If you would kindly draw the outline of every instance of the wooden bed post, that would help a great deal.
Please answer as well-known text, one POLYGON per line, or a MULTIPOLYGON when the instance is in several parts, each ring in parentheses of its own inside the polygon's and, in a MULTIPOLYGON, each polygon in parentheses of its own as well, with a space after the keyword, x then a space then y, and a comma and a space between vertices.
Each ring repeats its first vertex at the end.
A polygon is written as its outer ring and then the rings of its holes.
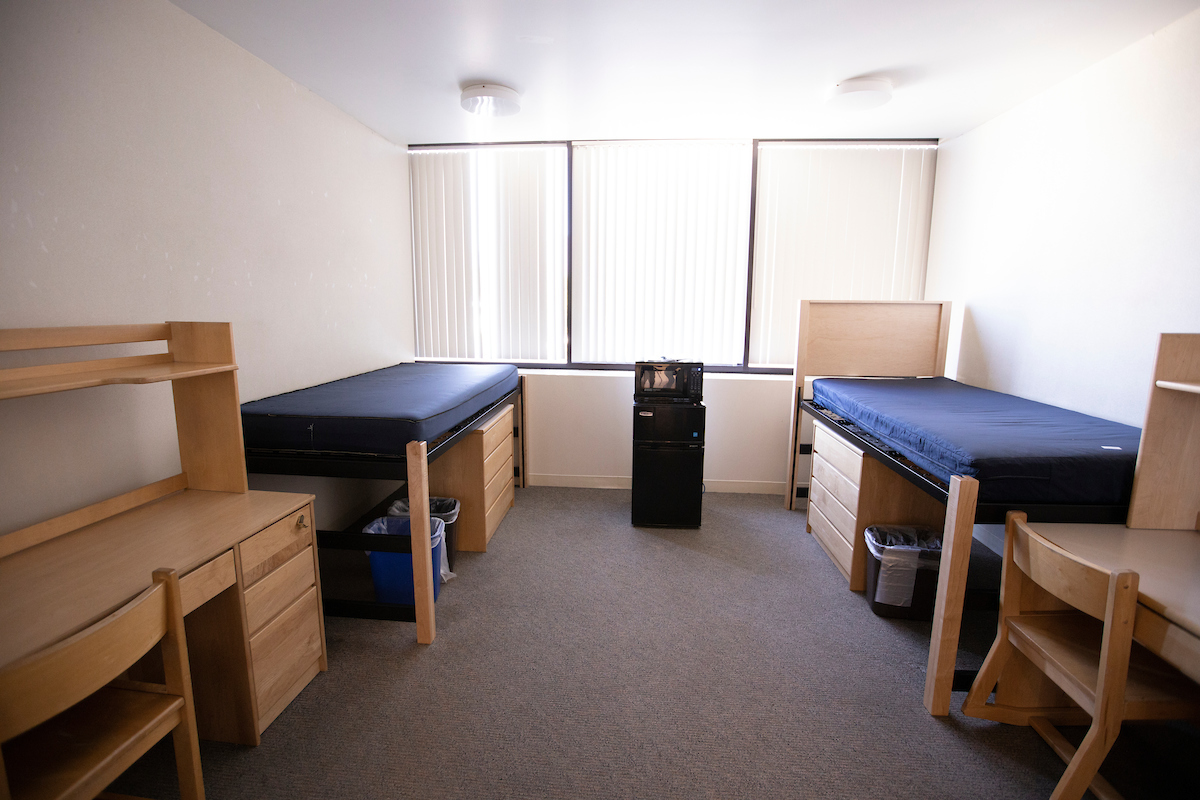
POLYGON ((414 600, 418 644, 431 644, 436 636, 434 605, 433 580, 440 580, 440 570, 433 569, 431 553, 427 451, 426 441, 410 441, 406 448, 409 502, 411 526, 411 549, 414 583, 414 600))
POLYGON ((794 511, 796 490, 797 452, 800 442, 800 432, 802 425, 800 404, 803 398, 806 376, 806 360, 809 337, 808 325, 810 300, 801 300, 799 305, 796 361, 794 366, 793 379, 792 407, 790 413, 790 447, 788 459, 787 482, 785 489, 785 509, 794 511))
POLYGON ((948 716, 954 676, 979 485, 977 479, 952 475, 950 483, 927 670, 924 697, 924 705, 930 713, 936 716, 948 716))

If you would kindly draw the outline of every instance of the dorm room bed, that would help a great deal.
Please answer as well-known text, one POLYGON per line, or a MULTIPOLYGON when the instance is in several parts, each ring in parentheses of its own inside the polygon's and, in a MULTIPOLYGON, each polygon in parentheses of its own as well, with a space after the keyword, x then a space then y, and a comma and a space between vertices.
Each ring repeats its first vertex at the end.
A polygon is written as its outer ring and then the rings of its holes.
MULTIPOLYGON (((241 415, 248 473, 404 480, 411 507, 428 507, 429 492, 444 493, 461 500, 460 521, 481 530, 466 538, 472 549, 481 549, 511 503, 514 472, 523 472, 522 448, 514 445, 512 431, 521 429, 521 383, 515 367, 507 365, 406 363, 243 404, 241 415)), ((326 613, 418 622, 418 641, 433 641, 432 587, 417 586, 415 606, 326 597, 326 613)), ((356 523, 343 531, 318 531, 320 548, 409 552, 407 540, 361 533, 362 524, 356 523)), ((428 516, 413 514, 413 563, 429 563, 428 516)), ((393 498, 388 498, 363 517, 380 516, 393 498)))
POLYGON ((1006 510, 1026 510, 1031 521, 1117 523, 1126 519, 1140 432, 1135 428, 943 379, 950 304, 933 302, 803 302, 800 315, 787 504, 794 507, 799 457, 809 448, 801 444, 802 414, 813 419, 808 527, 855 590, 865 589, 866 550, 863 532, 872 523, 916 523, 944 530, 944 535, 924 702, 931 713, 944 716, 949 711, 973 524, 1003 523, 1006 510), (811 377, 900 378, 905 380, 815 380, 811 377))

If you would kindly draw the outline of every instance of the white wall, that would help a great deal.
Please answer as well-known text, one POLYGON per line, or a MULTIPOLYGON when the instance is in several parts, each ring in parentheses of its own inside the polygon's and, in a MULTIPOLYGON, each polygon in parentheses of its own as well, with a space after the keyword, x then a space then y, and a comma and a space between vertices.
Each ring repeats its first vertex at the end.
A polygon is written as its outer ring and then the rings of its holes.
MULTIPOLYGON (((406 153, 164 0, 72 0, 60 3, 0 3, 0 328, 190 320, 233 321, 242 400, 257 398, 411 359, 414 352, 406 153)), ((0 402, 0 532, 11 530, 179 472, 170 389, 158 387, 107 387, 0 402)), ((331 512, 318 498, 318 525, 331 512)), ((10 355, 0 365, 20 363, 10 355)))
MULTIPOLYGON (((632 416, 633 372, 627 371, 524 370, 526 390, 528 481, 531 485, 630 488, 632 468, 632 416)), ((786 483, 791 376, 755 376, 709 373, 704 378, 704 402, 707 409, 704 478, 707 491, 782 494, 786 483)))
POLYGON ((949 372, 963 381, 1142 426, 1159 332, 1200 332, 1200 55, 1200 14, 1199 10, 959 138, 943 142, 939 152, 926 298, 954 300, 956 325, 961 327, 961 349, 950 353, 949 372))

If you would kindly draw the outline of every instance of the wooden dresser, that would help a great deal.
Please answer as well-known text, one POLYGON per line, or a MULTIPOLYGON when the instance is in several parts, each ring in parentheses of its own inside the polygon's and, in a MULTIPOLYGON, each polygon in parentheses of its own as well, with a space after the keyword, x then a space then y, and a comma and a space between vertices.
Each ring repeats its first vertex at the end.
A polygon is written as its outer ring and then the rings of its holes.
MULTIPOLYGON (((141 488, 0 537, 0 665, 50 645, 100 619, 150 585, 153 570, 164 567, 179 571, 198 728, 204 738, 257 745, 262 732, 326 664, 319 581, 314 554, 312 495, 247 490, 231 330, 227 323, 169 323, 156 325, 0 330, 0 351, 166 341, 167 353, 0 370, 0 400, 118 383, 172 382, 182 473, 141 488)), ((133 670, 154 670, 149 661, 133 670)))
POLYGON ((858 500, 864 457, 864 453, 831 433, 820 423, 814 424, 807 526, 834 563, 849 581, 852 589, 863 588, 855 585, 854 568, 854 544, 857 534, 858 500))
POLYGON ((823 421, 814 420, 807 527, 849 582, 849 589, 863 592, 866 587, 866 543, 864 533, 868 526, 878 524, 900 524, 923 525, 941 531, 945 521, 945 507, 933 497, 925 494, 903 478, 829 429, 823 421))
POLYGON ((458 498, 461 505, 457 525, 457 550, 485 552, 488 543, 514 501, 513 405, 505 405, 456 445, 429 466, 429 491, 431 495, 458 498))

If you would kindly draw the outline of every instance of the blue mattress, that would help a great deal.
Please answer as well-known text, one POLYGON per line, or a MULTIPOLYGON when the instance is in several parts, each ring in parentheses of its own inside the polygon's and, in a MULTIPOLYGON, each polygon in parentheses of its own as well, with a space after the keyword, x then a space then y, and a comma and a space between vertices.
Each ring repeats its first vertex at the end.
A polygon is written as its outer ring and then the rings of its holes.
POLYGON ((241 407, 244 440, 247 450, 403 456, 408 442, 416 439, 431 442, 478 414, 518 387, 517 367, 507 365, 406 363, 279 395, 245 403, 241 407))
POLYGON ((946 483, 952 475, 973 476, 980 481, 979 503, 1124 505, 1129 501, 1140 433, 1138 428, 938 377, 894 379, 820 379, 813 381, 813 402, 849 420, 946 483))

